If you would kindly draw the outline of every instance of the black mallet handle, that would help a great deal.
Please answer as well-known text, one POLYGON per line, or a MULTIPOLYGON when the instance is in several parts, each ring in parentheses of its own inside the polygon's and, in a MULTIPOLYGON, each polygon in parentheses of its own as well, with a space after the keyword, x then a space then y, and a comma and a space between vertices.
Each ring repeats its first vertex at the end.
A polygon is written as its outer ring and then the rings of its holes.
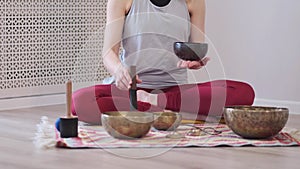
POLYGON ((130 66, 130 75, 132 79, 132 81, 131 88, 129 89, 130 105, 130 110, 132 111, 136 111, 138 109, 137 104, 137 95, 136 91, 137 93, 136 77, 136 66, 130 66))

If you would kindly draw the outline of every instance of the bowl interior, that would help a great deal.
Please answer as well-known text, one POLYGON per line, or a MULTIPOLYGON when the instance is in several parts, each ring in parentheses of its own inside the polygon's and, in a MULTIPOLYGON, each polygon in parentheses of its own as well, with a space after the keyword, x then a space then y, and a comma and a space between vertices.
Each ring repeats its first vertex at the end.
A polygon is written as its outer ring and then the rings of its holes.
POLYGON ((206 43, 201 43, 183 42, 174 42, 173 48, 175 53, 180 59, 185 60, 198 61, 205 57, 207 53, 208 49, 208 44, 206 43))
POLYGON ((144 123, 153 122, 153 114, 148 112, 144 112, 126 111, 114 111, 112 112, 106 112, 102 114, 102 117, 108 119, 124 120, 128 120, 134 122, 140 123, 144 123))

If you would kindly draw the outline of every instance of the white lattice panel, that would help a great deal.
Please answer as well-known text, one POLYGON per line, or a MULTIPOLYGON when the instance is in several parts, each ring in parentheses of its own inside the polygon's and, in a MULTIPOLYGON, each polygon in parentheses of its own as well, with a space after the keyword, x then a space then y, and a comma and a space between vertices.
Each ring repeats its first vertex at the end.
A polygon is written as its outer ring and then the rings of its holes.
POLYGON ((101 57, 101 52, 103 41, 103 31, 105 23, 105 14, 106 0, 0 0, 1 42, 0 75, 0 88, 1 94, 0 98, 11 96, 19 96, 34 94, 57 93, 62 92, 64 84, 68 79, 72 79, 76 83, 91 83, 99 81, 108 75, 102 64, 101 57))

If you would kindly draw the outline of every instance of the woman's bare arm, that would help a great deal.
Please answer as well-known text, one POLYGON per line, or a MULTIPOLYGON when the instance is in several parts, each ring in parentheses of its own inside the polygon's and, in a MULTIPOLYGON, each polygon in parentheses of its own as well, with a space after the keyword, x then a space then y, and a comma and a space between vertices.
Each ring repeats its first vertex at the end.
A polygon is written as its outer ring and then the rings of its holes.
POLYGON ((124 20, 127 10, 126 12, 126 7, 129 0, 109 0, 107 4, 107 18, 105 30, 104 45, 102 53, 103 61, 105 66, 111 74, 114 74, 116 67, 116 65, 120 64, 119 55, 118 57, 122 33, 124 21, 124 20))
POLYGON ((117 87, 121 89, 128 89, 131 83, 131 79, 127 69, 123 67, 119 58, 119 54, 120 46, 122 35, 125 16, 129 10, 132 2, 132 0, 109 0, 107 6, 107 22, 105 30, 104 44, 102 54, 104 65, 109 72, 115 77, 117 87))
POLYGON ((191 34, 190 41, 195 42, 204 42, 205 40, 205 23, 206 7, 205 0, 187 0, 188 9, 190 14, 191 20, 191 34))

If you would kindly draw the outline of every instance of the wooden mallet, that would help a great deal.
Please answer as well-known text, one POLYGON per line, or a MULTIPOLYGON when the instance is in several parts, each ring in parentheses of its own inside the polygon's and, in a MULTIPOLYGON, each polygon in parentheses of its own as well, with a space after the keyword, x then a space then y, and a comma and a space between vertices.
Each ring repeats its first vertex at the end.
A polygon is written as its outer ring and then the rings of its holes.
POLYGON ((72 98, 72 82, 70 79, 66 84, 66 108, 67 112, 66 113, 66 117, 62 117, 61 116, 59 125, 60 127, 60 134, 61 138, 77 137, 78 135, 78 118, 77 116, 73 116, 71 112, 72 98))

